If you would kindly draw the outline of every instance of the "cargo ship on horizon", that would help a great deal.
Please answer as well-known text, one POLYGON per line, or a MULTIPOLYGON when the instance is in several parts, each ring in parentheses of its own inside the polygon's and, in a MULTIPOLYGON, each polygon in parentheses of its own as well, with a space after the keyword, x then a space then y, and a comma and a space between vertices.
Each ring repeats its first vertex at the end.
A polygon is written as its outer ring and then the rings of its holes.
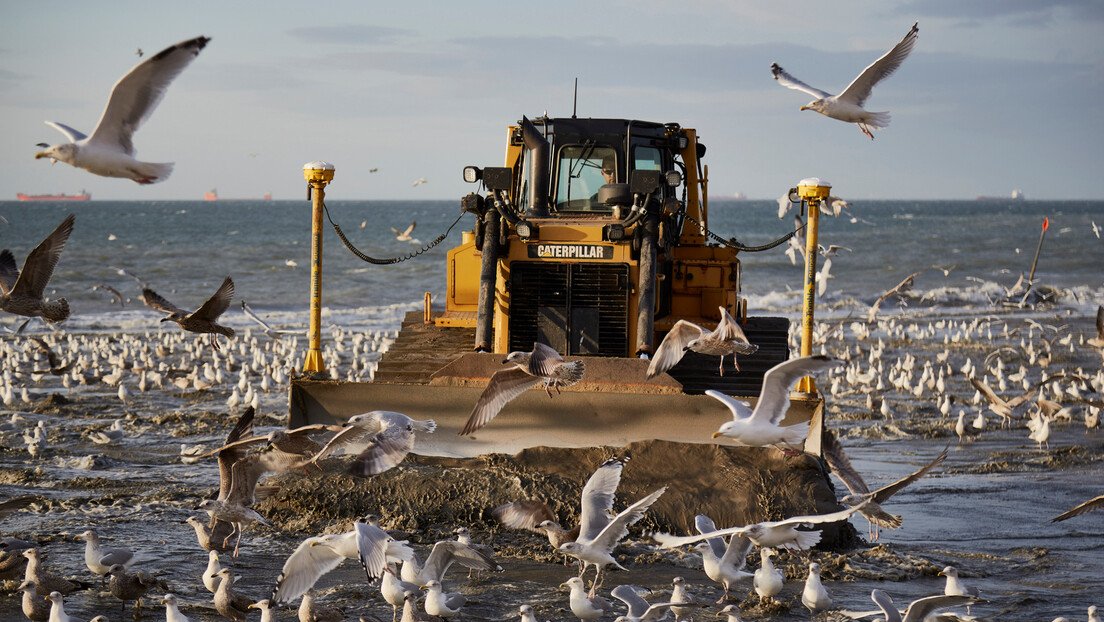
POLYGON ((29 195, 21 193, 17 193, 17 199, 20 201, 87 201, 91 199, 91 195, 83 190, 78 194, 70 195, 63 193, 52 195, 29 195))
MULTIPOLYGON (((238 201, 257 200, 255 199, 244 199, 220 198, 217 194, 216 188, 204 193, 204 201, 238 201)), ((265 193, 261 200, 272 200, 271 193, 265 193)))

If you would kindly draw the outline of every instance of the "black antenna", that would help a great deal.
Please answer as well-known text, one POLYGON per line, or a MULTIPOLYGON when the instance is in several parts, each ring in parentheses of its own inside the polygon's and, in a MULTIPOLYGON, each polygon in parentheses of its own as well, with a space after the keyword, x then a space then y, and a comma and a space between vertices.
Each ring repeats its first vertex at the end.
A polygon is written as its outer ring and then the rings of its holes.
POLYGON ((573 107, 572 119, 576 118, 577 106, 578 81, 577 76, 575 80, 573 107))

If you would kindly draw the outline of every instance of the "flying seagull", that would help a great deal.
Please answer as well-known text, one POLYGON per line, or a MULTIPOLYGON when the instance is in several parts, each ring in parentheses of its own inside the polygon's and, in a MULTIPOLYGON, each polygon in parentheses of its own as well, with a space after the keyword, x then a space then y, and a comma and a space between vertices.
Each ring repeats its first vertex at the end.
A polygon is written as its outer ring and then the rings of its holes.
POLYGON ((241 307, 245 315, 260 325, 263 329, 264 334, 274 340, 279 340, 281 334, 291 334, 295 331, 287 331, 275 329, 256 314, 251 307, 249 307, 245 300, 241 300, 241 307))
POLYGON ((50 121, 45 122, 62 132, 69 142, 48 146, 34 158, 48 158, 53 162, 60 161, 100 176, 127 178, 141 184, 149 184, 167 180, 173 169, 173 163, 147 163, 136 160, 131 136, 152 114, 163 97, 169 85, 198 55, 211 39, 201 36, 171 46, 141 62, 116 83, 100 121, 89 136, 66 125, 50 121))
POLYGON ((493 374, 467 421, 458 434, 469 435, 487 425, 507 403, 531 388, 543 382, 550 398, 552 387, 567 386, 577 383, 584 373, 584 365, 582 361, 565 362, 557 351, 547 345, 537 342, 530 353, 520 351, 510 352, 502 364, 512 363, 513 367, 501 370, 493 374))
POLYGON ((0 251, 0 310, 29 317, 41 317, 49 322, 62 322, 70 316, 68 301, 64 298, 46 302, 43 298, 45 288, 50 279, 73 228, 75 217, 71 213, 62 223, 28 254, 21 271, 17 269, 13 254, 7 249, 0 251))
POLYGON ((883 79, 891 75, 902 63, 912 50, 918 35, 918 23, 914 23, 908 34, 888 52, 863 70, 841 94, 834 95, 810 86, 788 74, 782 67, 775 63, 771 65, 773 77, 783 86, 810 94, 817 99, 801 107, 801 110, 813 110, 831 118, 856 124, 864 134, 873 140, 872 129, 881 129, 889 125, 890 117, 889 112, 870 112, 864 109, 863 105, 871 94, 872 88, 883 79))
POLYGON ((750 343, 740 326, 724 307, 719 307, 720 319, 715 329, 711 331, 685 320, 679 320, 666 335, 657 349, 645 376, 650 379, 674 367, 688 349, 702 354, 720 356, 719 374, 723 376, 723 361, 725 356, 732 354, 735 370, 740 371, 735 359, 736 354, 748 355, 757 351, 758 346, 750 343))
POLYGON ((401 241, 411 241, 412 239, 411 235, 416 225, 416 221, 414 221, 402 231, 397 230, 393 227, 390 227, 392 232, 396 233, 396 240, 401 241))
POLYGON ((211 334, 211 343, 215 350, 220 349, 217 339, 218 333, 232 338, 235 334, 233 329, 218 324, 216 320, 228 308, 234 294, 234 283, 228 275, 218 289, 197 311, 189 313, 177 307, 149 288, 143 289, 142 298, 146 305, 156 310, 170 314, 160 321, 174 321, 183 329, 190 332, 211 334))

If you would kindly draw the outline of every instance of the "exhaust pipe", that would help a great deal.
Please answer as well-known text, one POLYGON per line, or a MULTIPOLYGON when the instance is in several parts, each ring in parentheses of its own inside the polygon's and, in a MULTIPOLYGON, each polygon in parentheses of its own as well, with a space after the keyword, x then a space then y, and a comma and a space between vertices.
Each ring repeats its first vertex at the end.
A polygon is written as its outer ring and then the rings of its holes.
POLYGON ((548 204, 550 144, 537 128, 527 117, 523 117, 521 123, 522 137, 525 147, 530 150, 530 200, 526 216, 537 218, 549 218, 548 204))
POLYGON ((642 226, 643 230, 639 259, 638 291, 639 293, 636 340, 636 356, 646 353, 650 356, 653 352, 657 247, 659 214, 648 213, 642 226))
POLYGON ((475 338, 475 351, 480 352, 490 352, 494 350, 491 344, 493 336, 493 319, 497 272, 499 238, 500 216, 496 211, 488 210, 484 213, 485 222, 479 285, 476 329, 475 338))

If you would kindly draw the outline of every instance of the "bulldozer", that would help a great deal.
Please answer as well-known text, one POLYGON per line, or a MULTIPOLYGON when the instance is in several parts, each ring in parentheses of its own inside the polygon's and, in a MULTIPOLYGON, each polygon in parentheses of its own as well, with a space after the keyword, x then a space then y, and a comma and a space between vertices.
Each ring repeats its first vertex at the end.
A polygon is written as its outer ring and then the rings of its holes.
MULTIPOLYGON (((741 289, 743 276, 739 254, 749 249, 709 231, 708 168, 702 161, 706 151, 695 130, 673 123, 575 117, 523 119, 507 128, 504 166, 464 167, 464 179, 480 187, 460 200, 460 209, 476 216, 474 225, 446 255, 447 286, 443 303, 408 313, 394 343, 383 353, 371 382, 345 382, 302 377, 292 382, 289 425, 338 422, 367 410, 392 410, 437 421, 437 433, 419 436, 414 453, 458 457, 517 452, 530 447, 620 446, 643 440, 714 444, 712 433, 731 415, 725 405, 703 393, 711 388, 753 403, 759 394, 765 371, 788 358, 789 319, 751 315, 741 289), (474 434, 458 436, 491 376, 503 368, 507 353, 532 350, 536 342, 547 344, 567 360, 585 360, 583 379, 554 395, 537 386, 508 403, 494 421, 474 434), (721 318, 722 309, 736 319, 757 351, 738 359, 738 367, 718 368, 717 358, 689 352, 666 373, 647 379, 648 362, 667 333, 681 319, 711 330, 721 318)), ((804 450, 817 454, 822 400, 810 383, 793 395, 785 423, 814 422, 804 450)))

